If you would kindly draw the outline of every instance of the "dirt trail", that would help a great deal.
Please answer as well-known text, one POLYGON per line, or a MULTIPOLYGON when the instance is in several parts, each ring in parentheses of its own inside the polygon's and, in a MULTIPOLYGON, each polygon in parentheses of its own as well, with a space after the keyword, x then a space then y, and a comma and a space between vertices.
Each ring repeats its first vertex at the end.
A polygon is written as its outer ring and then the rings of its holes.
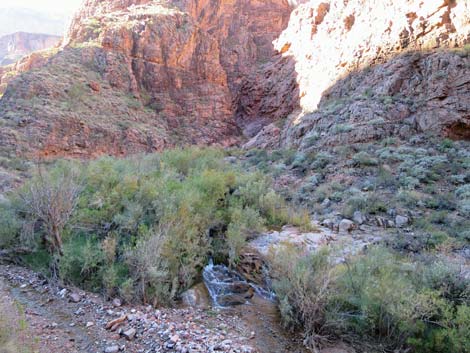
POLYGON ((0 266, 0 301, 11 307, 15 304, 22 308, 27 326, 26 330, 38 353, 67 353, 84 352, 88 353, 111 352, 187 352, 278 353, 304 353, 299 340, 285 334, 278 324, 278 318, 273 306, 260 302, 224 310, 212 309, 203 310, 188 308, 154 310, 153 308, 141 306, 128 306, 116 307, 104 300, 98 295, 84 292, 75 288, 60 288, 51 286, 46 279, 24 268, 13 266, 0 266), (105 330, 106 323, 127 314, 127 320, 115 331, 105 330), (129 341, 124 337, 127 330, 136 330, 129 341))

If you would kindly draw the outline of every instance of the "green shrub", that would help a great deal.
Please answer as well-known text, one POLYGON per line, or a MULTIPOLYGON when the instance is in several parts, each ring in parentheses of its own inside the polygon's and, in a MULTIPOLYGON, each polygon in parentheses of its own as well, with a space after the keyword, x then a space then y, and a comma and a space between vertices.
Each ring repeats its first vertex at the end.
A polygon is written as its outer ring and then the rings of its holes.
POLYGON ((264 225, 261 217, 258 211, 249 207, 242 208, 237 207, 229 209, 230 218, 230 222, 228 226, 226 237, 229 261, 230 265, 234 265, 238 262, 241 251, 245 245, 247 237, 252 234, 256 234, 262 230, 264 225))
POLYGON ((102 282, 102 270, 105 260, 105 256, 97 239, 93 237, 76 236, 72 238, 64 244, 64 256, 60 259, 59 268, 59 273, 62 279, 89 290, 97 290, 101 288, 102 282))
POLYGON ((468 288, 470 281, 462 279, 457 269, 442 262, 433 265, 397 256, 384 248, 374 247, 364 254, 356 256, 339 265, 335 265, 334 257, 323 251, 313 255, 305 255, 294 247, 285 247, 272 254, 274 280, 273 286, 279 298, 280 310, 285 324, 289 327, 303 327, 307 345, 314 349, 318 349, 324 341, 332 337, 344 338, 360 347, 365 342, 374 342, 385 350, 395 351, 428 352, 467 352, 469 345, 468 332, 470 325, 468 288))
POLYGON ((283 324, 286 328, 295 329, 303 326, 305 333, 305 342, 308 346, 317 348, 322 343, 321 338, 324 334, 327 313, 325 309, 331 294, 331 283, 335 281, 335 272, 329 264, 328 252, 324 249, 315 254, 304 256, 299 256, 299 250, 294 246, 286 246, 271 254, 271 261, 273 277, 273 288, 279 300, 279 306, 283 324))
POLYGON ((313 169, 318 169, 322 170, 323 169, 334 160, 334 157, 330 154, 325 152, 321 152, 316 155, 314 160, 311 165, 312 170, 313 169))
POLYGON ((11 204, 7 203, 0 203, 0 248, 8 248, 17 245, 18 237, 21 230, 21 225, 20 221, 17 217, 14 209, 11 204))
POLYGON ((353 162, 354 162, 356 166, 374 166, 378 165, 378 160, 367 153, 367 152, 363 151, 359 152, 353 156, 353 162))
MULTIPOLYGON (((100 291, 109 296, 121 295, 126 300, 134 299, 157 304, 170 303, 200 278, 201 271, 211 255, 222 261, 235 265, 246 238, 254 232, 260 232, 264 226, 279 228, 286 224, 296 225, 306 230, 311 229, 308 213, 290 207, 284 199, 271 188, 271 180, 261 173, 248 173, 241 170, 237 164, 224 162, 224 152, 216 149, 190 148, 171 150, 158 154, 118 159, 108 157, 85 163, 58 162, 47 167, 47 175, 61 176, 64 170, 80 170, 81 185, 77 203, 70 219, 63 226, 63 256, 41 257, 44 261, 59 261, 59 278, 89 290, 100 291)), ((20 228, 29 221, 23 212, 9 204, 0 216, 0 221, 4 226, 0 232, 6 232, 1 239, 6 243, 13 243, 19 238, 20 228), (12 239, 9 234, 15 234, 12 239)), ((31 261, 40 253, 48 249, 36 241, 38 247, 32 255, 23 257, 36 267, 46 267, 43 262, 37 264, 31 261)), ((46 238, 49 234, 49 228, 40 230, 46 238)), ((266 156, 257 151, 256 156, 266 156)))

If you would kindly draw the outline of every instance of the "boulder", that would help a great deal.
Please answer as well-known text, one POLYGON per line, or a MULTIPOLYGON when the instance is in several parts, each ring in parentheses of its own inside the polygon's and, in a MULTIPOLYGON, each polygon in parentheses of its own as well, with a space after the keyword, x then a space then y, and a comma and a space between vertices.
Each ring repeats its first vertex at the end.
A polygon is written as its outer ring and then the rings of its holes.
POLYGON ((73 292, 69 294, 69 301, 75 303, 77 303, 81 301, 81 296, 77 293, 73 292))
POLYGON ((353 215, 353 219, 356 224, 361 225, 365 222, 365 218, 364 217, 360 211, 355 211, 353 215))
POLYGON ((396 227, 401 228, 409 224, 409 218, 405 216, 397 215, 395 218, 395 223, 396 227))
POLYGON ((342 233, 350 233, 355 227, 354 222, 348 219, 344 219, 340 221, 339 226, 339 232, 342 233))
POLYGON ((195 285, 181 294, 181 299, 184 306, 199 308, 206 308, 210 307, 211 301, 210 296, 204 283, 201 282, 195 285))

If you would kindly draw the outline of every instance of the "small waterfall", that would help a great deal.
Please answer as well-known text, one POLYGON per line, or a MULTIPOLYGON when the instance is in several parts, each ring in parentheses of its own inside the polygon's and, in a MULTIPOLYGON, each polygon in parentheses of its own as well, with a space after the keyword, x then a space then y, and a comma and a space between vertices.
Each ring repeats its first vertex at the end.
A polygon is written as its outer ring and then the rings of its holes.
POLYGON ((227 306, 244 304, 256 294, 266 299, 272 300, 276 299, 273 293, 261 287, 248 282, 239 274, 224 265, 214 265, 213 261, 211 258, 208 264, 203 271, 203 279, 214 305, 218 307, 227 307, 227 306))

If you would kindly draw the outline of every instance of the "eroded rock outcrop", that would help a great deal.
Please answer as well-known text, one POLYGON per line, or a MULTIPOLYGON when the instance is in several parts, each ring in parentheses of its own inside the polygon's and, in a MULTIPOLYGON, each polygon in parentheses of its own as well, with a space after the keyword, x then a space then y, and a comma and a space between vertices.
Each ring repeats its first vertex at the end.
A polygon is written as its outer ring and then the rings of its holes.
MULTIPOLYGON (((404 136, 423 131, 446 134, 452 137, 468 138, 470 112, 468 106, 470 87, 465 77, 468 76, 468 51, 465 46, 470 42, 470 0, 453 0, 423 1, 413 0, 391 1, 340 1, 312 0, 302 2, 292 13, 288 27, 275 43, 276 49, 294 61, 302 113, 292 117, 289 121, 282 137, 276 138, 281 144, 311 146, 313 141, 325 144, 364 142, 400 133, 404 136)), ((264 145, 256 137, 250 145, 264 145)))
POLYGON ((61 53, 50 59, 40 70, 11 80, 0 105, 0 114, 7 120, 1 132, 4 141, 14 142, 10 136, 15 136, 15 144, 21 152, 43 156, 94 156, 107 153, 119 155, 143 151, 151 151, 182 144, 212 144, 231 145, 239 140, 240 132, 234 120, 240 88, 245 77, 271 59, 275 52, 272 42, 287 24, 290 8, 287 0, 256 1, 203 1, 111 0, 105 1, 87 0, 73 20, 61 53), (29 104, 33 96, 36 104, 29 104))

